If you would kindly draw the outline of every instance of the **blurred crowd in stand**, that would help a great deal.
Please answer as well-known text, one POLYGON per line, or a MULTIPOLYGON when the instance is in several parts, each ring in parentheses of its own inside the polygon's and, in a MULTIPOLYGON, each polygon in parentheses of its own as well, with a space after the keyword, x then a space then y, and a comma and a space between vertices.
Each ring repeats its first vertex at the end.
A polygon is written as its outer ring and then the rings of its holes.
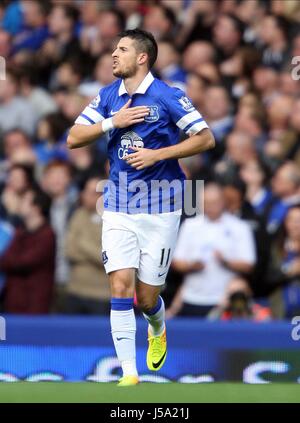
POLYGON ((109 170, 106 152, 106 138, 102 137, 89 147, 71 150, 66 147, 66 136, 78 115, 97 95, 100 88, 113 82, 111 53, 121 30, 140 27, 154 34, 160 51, 152 73, 171 85, 183 89, 208 123, 216 139, 216 149, 180 161, 187 178, 193 181, 204 180, 204 218, 183 216, 179 237, 163 294, 167 307, 167 317, 191 316, 222 320, 247 319, 262 321, 292 317, 300 312, 300 2, 296 0, 107 0, 95 1, 71 0, 2 0, 0 6, 0 190, 0 312, 34 314, 57 313, 108 314, 110 292, 101 257, 101 216, 95 209, 102 202, 97 189, 98 180, 107 178, 109 170))

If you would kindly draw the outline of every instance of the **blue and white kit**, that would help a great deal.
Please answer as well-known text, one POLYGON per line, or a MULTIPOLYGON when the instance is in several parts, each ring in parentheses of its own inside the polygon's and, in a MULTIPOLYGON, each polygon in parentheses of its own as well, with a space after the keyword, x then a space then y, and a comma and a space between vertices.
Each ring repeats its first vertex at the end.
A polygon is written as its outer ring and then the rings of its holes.
POLYGON ((182 198, 183 184, 185 177, 177 160, 168 160, 160 161, 150 167, 140 170, 131 167, 123 158, 134 151, 130 150, 131 146, 158 149, 179 143, 180 129, 189 135, 194 135, 209 126, 182 90, 170 86, 155 77, 149 72, 131 97, 127 92, 123 80, 119 79, 108 86, 101 89, 97 97, 87 106, 76 120, 75 124, 92 125, 112 116, 132 98, 130 107, 145 106, 151 110, 143 122, 124 128, 115 128, 108 132, 108 156, 110 164, 109 180, 114 184, 108 184, 104 197, 103 232, 103 259, 107 273, 117 269, 134 267, 138 269, 138 276, 143 282, 155 285, 163 284, 167 273, 175 246, 182 205, 173 199, 182 198), (151 189, 153 181, 177 182, 168 193, 170 208, 164 213, 164 193, 159 191, 158 195, 153 195, 151 189), (133 189, 137 181, 143 181, 145 189, 142 194, 136 195, 140 189, 133 189))

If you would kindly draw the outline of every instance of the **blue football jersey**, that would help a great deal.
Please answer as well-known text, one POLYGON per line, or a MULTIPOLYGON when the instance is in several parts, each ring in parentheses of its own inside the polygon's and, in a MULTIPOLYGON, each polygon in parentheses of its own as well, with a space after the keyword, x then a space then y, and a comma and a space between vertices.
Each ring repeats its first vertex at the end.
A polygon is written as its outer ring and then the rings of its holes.
POLYGON ((171 205, 170 212, 180 207, 172 199, 182 193, 185 177, 179 165, 178 160, 168 160, 160 161, 150 167, 140 170, 131 167, 123 158, 134 151, 130 149, 132 146, 153 149, 158 149, 178 143, 181 129, 188 135, 193 135, 208 127, 202 116, 195 108, 182 90, 170 86, 155 77, 149 72, 134 94, 130 97, 127 92, 123 80, 119 79, 108 86, 101 89, 97 97, 87 106, 74 123, 87 125, 94 124, 112 116, 132 98, 131 107, 140 106, 146 106, 151 110, 143 122, 124 128, 116 128, 109 131, 107 148, 110 165, 110 182, 105 193, 105 208, 109 210, 129 213, 148 212, 146 213, 163 212, 163 194, 160 190, 158 195, 151 194, 153 181, 177 181, 168 192, 171 205))

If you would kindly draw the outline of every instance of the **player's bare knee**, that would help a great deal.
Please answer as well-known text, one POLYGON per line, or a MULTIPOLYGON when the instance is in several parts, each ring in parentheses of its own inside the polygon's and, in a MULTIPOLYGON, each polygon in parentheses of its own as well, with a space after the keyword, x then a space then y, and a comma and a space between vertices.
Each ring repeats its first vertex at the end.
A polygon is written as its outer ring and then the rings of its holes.
POLYGON ((114 271, 116 272, 111 272, 109 275, 109 279, 111 287, 111 293, 113 297, 118 298, 124 298, 133 297, 134 291, 134 286, 133 281, 130 274, 128 272, 120 271, 114 271))
POLYGON ((148 312, 155 307, 157 300, 156 302, 156 298, 149 298, 141 297, 137 296, 137 302, 138 306, 142 312, 146 313, 148 312))
POLYGON ((130 296, 128 287, 124 284, 120 283, 116 283, 111 286, 112 296, 116 298, 125 298, 130 296))

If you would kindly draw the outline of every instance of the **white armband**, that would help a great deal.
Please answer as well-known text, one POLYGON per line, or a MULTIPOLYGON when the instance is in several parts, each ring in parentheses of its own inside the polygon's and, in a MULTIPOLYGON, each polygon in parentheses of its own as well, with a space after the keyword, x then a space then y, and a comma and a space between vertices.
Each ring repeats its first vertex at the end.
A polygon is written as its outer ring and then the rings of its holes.
POLYGON ((102 120, 102 129, 103 133, 105 133, 109 131, 114 128, 113 119, 112 121, 113 117, 102 120))

